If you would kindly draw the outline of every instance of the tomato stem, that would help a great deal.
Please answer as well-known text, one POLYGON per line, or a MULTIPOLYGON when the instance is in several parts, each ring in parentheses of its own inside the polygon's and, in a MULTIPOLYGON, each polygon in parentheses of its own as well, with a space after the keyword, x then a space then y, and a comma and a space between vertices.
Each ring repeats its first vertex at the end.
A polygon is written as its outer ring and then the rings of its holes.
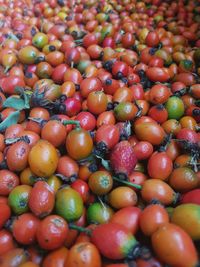
POLYGON ((68 223, 70 224, 68 225, 70 229, 76 230, 80 232, 86 233, 87 235, 91 235, 92 231, 89 229, 87 229, 83 227, 76 225, 72 223, 68 223))
POLYGON ((29 144, 30 142, 29 138, 27 137, 29 136, 24 135, 26 136, 23 136, 15 138, 9 138, 5 139, 4 143, 7 145, 8 145, 21 141, 23 141, 29 144))
POLYGON ((117 181, 126 185, 131 186, 137 189, 141 190, 142 188, 142 186, 140 185, 134 184, 134 183, 119 179, 119 178, 113 176, 113 178, 112 176, 113 180, 117 181))

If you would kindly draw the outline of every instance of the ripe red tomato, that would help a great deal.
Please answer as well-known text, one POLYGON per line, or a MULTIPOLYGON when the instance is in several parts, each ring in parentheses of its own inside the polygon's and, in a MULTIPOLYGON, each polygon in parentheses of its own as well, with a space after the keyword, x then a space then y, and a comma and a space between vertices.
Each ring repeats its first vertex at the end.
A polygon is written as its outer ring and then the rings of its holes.
POLYGON ((36 241, 36 232, 39 225, 40 220, 35 216, 31 213, 24 213, 15 219, 12 226, 12 232, 14 237, 20 244, 27 245, 31 244, 36 241), (23 228, 22 226, 23 224, 23 228))
POLYGON ((134 235, 136 234, 139 228, 139 219, 141 215, 141 210, 137 207, 127 207, 123 208, 114 213, 110 221, 111 222, 121 224, 124 226, 134 235))
POLYGON ((169 156, 168 156, 166 152, 154 152, 151 156, 148 161, 147 170, 148 168, 148 173, 151 178, 155 178, 163 180, 166 180, 169 176, 171 173, 173 169, 173 163, 169 156))
POLYGON ((164 207, 158 204, 151 204, 153 205, 146 206, 144 209, 141 213, 139 219, 139 224, 140 228, 145 235, 150 236, 161 226, 169 222, 169 217, 168 213, 164 207))
POLYGON ((0 231, 0 256, 4 255, 7 252, 15 248, 15 245, 14 240, 12 234, 8 231, 4 229, 3 229, 1 230, 0 231))
POLYGON ((10 218, 11 214, 11 210, 9 206, 5 203, 0 203, 1 216, 0 219, 0 229, 1 229, 9 218, 10 218))
POLYGON ((189 235, 181 228, 180 227, 175 225, 175 224, 168 223, 158 228, 153 234, 151 238, 152 242, 152 245, 155 252, 159 259, 168 264, 171 266, 194 266, 196 265, 198 261, 197 250, 196 250, 193 242, 189 235))
POLYGON ((50 215, 48 216, 42 220, 37 228, 37 230, 36 234, 37 240, 41 248, 48 250, 53 250, 61 247, 64 243, 67 237, 68 230, 68 226, 66 221, 61 217, 57 215, 50 215))
POLYGON ((28 203, 30 209, 33 213, 34 214, 39 217, 43 217, 46 216, 51 213, 54 207, 55 199, 54 191, 52 189, 46 182, 42 181, 39 181, 35 183, 33 188, 31 191, 28 203))

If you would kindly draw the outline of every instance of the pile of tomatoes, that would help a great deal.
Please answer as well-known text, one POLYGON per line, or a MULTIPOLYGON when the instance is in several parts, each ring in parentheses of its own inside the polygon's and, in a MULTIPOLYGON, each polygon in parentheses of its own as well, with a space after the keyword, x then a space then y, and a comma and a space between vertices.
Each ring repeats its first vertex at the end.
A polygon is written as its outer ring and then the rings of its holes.
POLYGON ((196 0, 163 1, 159 0, 46 0, 0 0, 0 267, 110 267, 199 267, 200 235, 200 29, 200 2, 196 0))

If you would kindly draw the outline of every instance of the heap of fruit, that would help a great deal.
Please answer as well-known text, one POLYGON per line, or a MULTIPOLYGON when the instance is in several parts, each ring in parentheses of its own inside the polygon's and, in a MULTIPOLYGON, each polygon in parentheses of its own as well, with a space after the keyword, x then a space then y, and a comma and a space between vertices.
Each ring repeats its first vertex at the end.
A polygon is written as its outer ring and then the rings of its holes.
POLYGON ((200 2, 196 0, 140 0, 46 0, 0 0, 0 267, 7 267, 154 267, 199 267, 200 235, 200 29, 200 2))

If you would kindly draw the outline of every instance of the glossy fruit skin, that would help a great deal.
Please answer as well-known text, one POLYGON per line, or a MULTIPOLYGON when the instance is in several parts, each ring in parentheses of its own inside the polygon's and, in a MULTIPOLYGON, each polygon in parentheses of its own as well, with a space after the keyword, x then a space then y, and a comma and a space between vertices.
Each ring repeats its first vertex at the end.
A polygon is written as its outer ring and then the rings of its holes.
POLYGON ((83 201, 79 193, 73 189, 69 187, 64 187, 57 192, 56 197, 56 201, 55 205, 56 213, 62 217, 69 222, 72 221, 79 219, 83 213, 83 201))
POLYGON ((26 245, 28 245, 32 243, 36 240, 36 231, 39 225, 39 219, 31 213, 24 213, 15 219, 13 224, 12 226, 12 230, 14 238, 21 244, 26 245), (24 225, 23 226, 23 227, 20 226, 24 225))
POLYGON ((129 206, 133 206, 137 204, 138 198, 136 192, 131 188, 127 186, 118 186, 118 187, 114 189, 109 193, 108 197, 108 201, 111 206, 116 209, 119 209, 124 208, 129 206))
POLYGON ((184 204, 191 203, 200 205, 200 189, 196 189, 192 190, 184 194, 183 195, 181 198, 181 203, 184 204))
POLYGON ((90 191, 89 193, 89 188, 88 184, 84 181, 80 179, 77 179, 70 185, 71 187, 72 188, 79 193, 83 201, 83 203, 87 203, 89 197, 90 191))
POLYGON ((86 112, 82 111, 76 116, 76 121, 77 119, 80 123, 80 126, 84 129, 88 131, 90 131, 94 130, 94 129, 96 125, 96 119, 94 115, 89 112, 85 111, 86 112))
POLYGON ((64 125, 61 122, 52 120, 46 123, 42 129, 41 134, 42 139, 46 140, 51 143, 54 147, 58 147, 64 143, 66 136, 66 129, 64 125))
POLYGON ((18 185, 13 189, 9 195, 8 199, 8 203, 12 210, 15 214, 19 215, 28 211, 29 209, 28 204, 30 196, 32 189, 32 187, 28 185, 18 185))
POLYGON ((111 174, 107 171, 98 171, 94 172, 89 176, 88 183, 90 189, 94 194, 99 195, 104 195, 108 193, 112 188, 113 184, 113 182, 111 174))
POLYGON ((117 120, 118 121, 123 121, 132 120, 134 119, 136 115, 138 110, 136 106, 133 103, 129 102, 122 102, 118 104, 114 109, 115 117, 117 120))
POLYGON ((39 265, 31 261, 28 261, 24 263, 19 266, 20 267, 39 267, 39 265))
POLYGON ((16 267, 21 266, 19 265, 25 262, 28 261, 29 257, 28 253, 23 249, 21 248, 13 248, 13 249, 9 251, 0 257, 1 267, 16 267))
POLYGON ((192 169, 185 167, 181 167, 173 170, 170 176, 169 181, 170 186, 175 190, 179 191, 180 192, 187 192, 190 190, 197 188, 199 184, 199 180, 196 174, 192 169))
POLYGON ((158 204, 153 204, 145 207, 143 211, 141 213, 139 219, 139 224, 140 228, 142 231, 146 236, 150 236, 161 226, 169 222, 169 217, 167 212, 164 207, 158 204))
POLYGON ((28 159, 29 165, 32 171, 38 176, 44 177, 48 177, 52 175, 55 171, 57 167, 58 161, 58 155, 56 150, 54 146, 47 141, 45 140, 41 140, 34 146, 33 146, 29 154, 28 159))
POLYGON ((147 167, 149 176, 152 178, 158 178, 156 179, 166 180, 171 173, 173 169, 173 165, 172 161, 166 153, 167 152, 156 152, 152 154, 148 161, 148 165, 147 167))
POLYGON ((107 103, 108 103, 107 97, 105 93, 101 91, 96 91, 98 92, 90 92, 87 98, 87 105, 88 109, 92 114, 97 115, 101 114, 102 112, 106 111, 107 107, 107 103))
POLYGON ((134 236, 129 232, 125 226, 115 223, 111 223, 103 224, 99 225, 93 230, 91 240, 93 244, 97 247, 101 254, 109 259, 123 259, 127 256, 133 252, 135 246, 137 246, 137 242, 134 236), (109 236, 109 241, 107 238, 108 234, 109 236))
POLYGON ((131 207, 127 207, 120 209, 114 213, 110 221, 111 222, 120 224, 124 226, 134 235, 136 234, 139 228, 139 220, 141 213, 141 209, 137 207, 133 207, 129 206, 131 207))
POLYGON ((31 46, 27 46, 21 49, 20 50, 18 54, 19 59, 21 63, 26 64, 33 64, 35 62, 38 52, 38 51, 35 47, 31 46))
POLYGON ((108 149, 112 149, 118 142, 120 137, 119 129, 114 125, 107 125, 103 124, 98 128, 96 132, 95 139, 97 144, 101 143, 101 142, 105 144, 108 149))
POLYGON ((18 185, 19 185, 19 178, 15 173, 8 170, 0 170, 0 194, 1 196, 5 196, 9 195, 10 192, 18 185))
POLYGON ((198 143, 199 137, 198 139, 198 134, 193 130, 185 128, 183 128, 177 133, 176 137, 181 140, 185 140, 190 142, 193 143, 198 143))
POLYGON ((42 262, 42 267, 63 267, 65 262, 68 256, 69 252, 69 250, 64 246, 60 248, 53 251, 49 253, 48 254, 44 259, 43 264, 42 262))
POLYGON ((138 160, 144 160, 149 158, 153 152, 153 148, 152 144, 146 141, 142 141, 138 142, 135 146, 134 144, 133 149, 138 160))
POLYGON ((91 154, 93 147, 93 141, 89 133, 85 130, 78 128, 73 130, 67 135, 66 142, 66 148, 69 156, 76 160, 79 160, 85 158, 91 154))
POLYGON ((58 248, 62 246, 64 244, 66 237, 67 239, 68 226, 66 221, 61 217, 57 215, 49 215, 41 221, 37 229, 36 235, 37 239, 38 242, 41 248, 49 250, 53 250, 58 248))
POLYGON ((161 144, 164 139, 165 135, 165 133, 163 129, 159 124, 150 122, 142 122, 144 123, 137 124, 134 128, 136 136, 139 140, 143 141, 147 141, 151 143, 153 145, 157 145, 161 144))
POLYGON ((162 226, 152 235, 151 239, 153 248, 155 252, 159 259, 171 266, 194 267, 197 265, 198 259, 197 252, 191 238, 183 229, 176 225, 171 223, 169 223, 162 226))
POLYGON ((194 204, 183 204, 174 208, 171 218, 171 222, 179 226, 188 233, 193 240, 200 240, 200 225, 199 227, 200 222, 199 218, 200 214, 200 205, 194 204), (188 219, 183 219, 183 218, 187 218, 188 219))
POLYGON ((75 266, 84 267, 84 266, 91 267, 101 267, 101 257, 99 252, 95 245, 89 242, 81 242, 72 246, 69 252, 67 259, 66 259, 64 267, 77 267, 75 266))
POLYGON ((11 145, 11 146, 8 150, 6 157, 8 166, 11 171, 21 171, 27 166, 28 162, 28 156, 30 149, 29 145, 26 143, 22 141, 21 141, 11 145))
POLYGON ((144 183, 141 191, 141 195, 143 199, 144 200, 148 203, 155 199, 159 201, 164 205, 169 205, 175 202, 176 202, 176 194, 174 190, 166 183, 164 181, 157 179, 147 179, 144 183))
POLYGON ((168 112, 168 119, 176 119, 178 120, 183 116, 184 112, 184 105, 183 101, 179 98, 175 96, 173 96, 169 98, 166 104, 166 108, 168 112))
POLYGON ((0 229, 2 229, 7 220, 10 218, 11 214, 11 210, 9 206, 10 205, 8 205, 5 203, 0 203, 1 216, 0 219, 0 229))
POLYGON ((59 158, 57 168, 57 173, 61 174, 68 178, 72 177, 76 178, 78 173, 79 167, 75 160, 67 156, 63 156, 59 158))
POLYGON ((149 99, 152 104, 161 104, 165 103, 168 99, 170 97, 171 93, 170 89, 166 86, 165 85, 157 84, 158 85, 154 85, 150 90, 149 95, 149 99))
POLYGON ((31 192, 28 204, 30 209, 33 213, 34 214, 39 217, 44 217, 51 213, 54 207, 55 199, 55 195, 53 190, 52 189, 46 182, 42 181, 39 181, 35 183, 33 188, 31 192))
POLYGON ((114 211, 107 205, 105 203, 103 207, 102 204, 97 202, 94 202, 88 207, 87 212, 87 222, 90 224, 94 223, 97 224, 101 224, 109 222, 112 217, 114 213, 114 211))
POLYGON ((149 79, 154 82, 167 82, 170 78, 169 74, 162 68, 158 67, 151 67, 147 69, 146 74, 149 79))
POLYGON ((4 229, 3 229, 1 230, 0 231, 0 257, 4 255, 7 252, 11 250, 15 247, 14 240, 12 234, 8 231, 4 229))

